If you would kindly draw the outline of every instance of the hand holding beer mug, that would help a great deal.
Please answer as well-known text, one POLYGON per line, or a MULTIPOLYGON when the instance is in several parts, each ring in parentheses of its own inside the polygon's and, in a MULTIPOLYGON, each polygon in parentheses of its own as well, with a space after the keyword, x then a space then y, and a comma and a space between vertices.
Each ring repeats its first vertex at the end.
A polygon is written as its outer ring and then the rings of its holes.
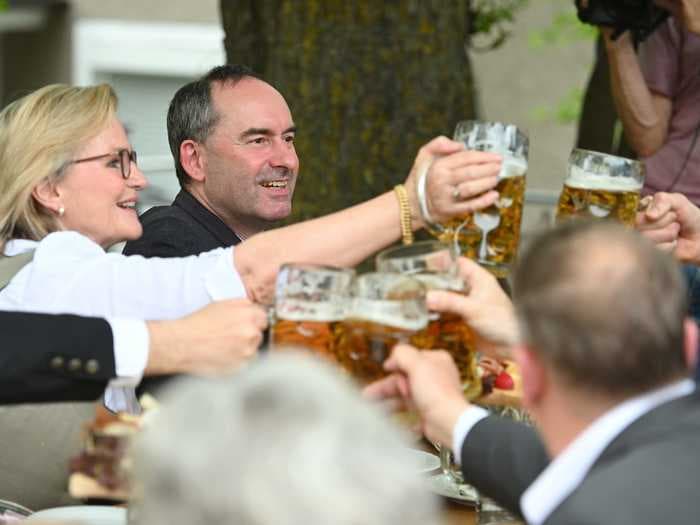
MULTIPOLYGON (((529 139, 515 125, 495 122, 464 121, 457 124, 453 139, 463 142, 468 150, 482 151, 496 153, 503 156, 496 189, 499 195, 497 200, 491 205, 474 213, 457 217, 443 223, 431 223, 427 228, 443 242, 454 242, 460 252, 476 260, 498 276, 508 275, 510 264, 514 261, 518 248, 528 161, 529 139)), ((454 195, 455 199, 460 198, 458 186, 454 195)))
MULTIPOLYGON (((464 282, 458 275, 457 261, 453 257, 450 247, 437 241, 421 241, 411 245, 392 248, 382 251, 376 258, 376 269, 380 272, 394 272, 409 275, 422 282, 427 291, 436 290, 452 291, 460 294, 464 292, 464 282)), ((477 356, 475 351, 472 331, 458 314, 446 312, 444 313, 430 312, 428 325, 410 338, 410 343, 417 348, 427 350, 439 349, 446 350, 453 358, 459 370, 466 397, 471 400, 481 395, 481 382, 477 374, 477 356)))
POLYGON ((337 324, 345 318, 349 304, 350 287, 355 274, 354 270, 315 265, 287 264, 282 266, 277 278, 275 308, 275 320, 272 330, 271 346, 274 352, 287 348, 306 349, 334 362, 338 332, 337 324))
POLYGON ((557 222, 572 218, 612 219, 630 226, 634 226, 645 174, 644 167, 641 162, 611 155, 580 149, 573 149, 568 162, 567 175, 558 204, 557 215, 557 222))
POLYGON ((351 287, 351 305, 345 320, 340 323, 341 331, 336 356, 339 363, 356 379, 362 383, 369 383, 386 375, 383 366, 384 360, 388 358, 394 345, 400 342, 408 342, 413 335, 428 325, 428 315, 425 303, 425 288, 421 282, 408 276, 389 273, 367 273, 356 278, 351 287))
MULTIPOLYGON (((409 275, 422 282, 428 291, 439 290, 463 293, 465 284, 458 275, 458 268, 451 249, 445 244, 435 241, 423 241, 407 246, 386 249, 376 257, 376 269, 381 272, 397 272, 409 275)), ((410 343, 418 349, 427 350, 444 350, 450 354, 457 367, 465 397, 471 401, 481 395, 481 381, 477 372, 477 359, 472 332, 458 314, 448 312, 442 313, 430 312, 428 325, 410 338, 410 343)), ((449 447, 440 447, 436 446, 440 453, 441 470, 447 483, 462 482, 460 473, 452 467, 451 453, 449 447)))

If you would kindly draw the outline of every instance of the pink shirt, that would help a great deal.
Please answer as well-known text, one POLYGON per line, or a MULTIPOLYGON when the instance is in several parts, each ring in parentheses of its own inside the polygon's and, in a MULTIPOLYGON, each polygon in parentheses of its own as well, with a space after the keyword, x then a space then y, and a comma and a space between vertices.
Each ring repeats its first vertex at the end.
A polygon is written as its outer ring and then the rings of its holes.
POLYGON ((697 205, 700 205, 700 139, 693 144, 694 137, 700 125, 700 36, 684 30, 677 19, 671 17, 641 45, 640 54, 642 68, 647 84, 652 92, 662 95, 670 99, 672 103, 672 110, 665 144, 654 154, 644 159, 647 171, 644 190, 645 194, 661 191, 671 191, 683 193, 697 205), (687 156, 688 160, 684 169, 682 168, 687 156))

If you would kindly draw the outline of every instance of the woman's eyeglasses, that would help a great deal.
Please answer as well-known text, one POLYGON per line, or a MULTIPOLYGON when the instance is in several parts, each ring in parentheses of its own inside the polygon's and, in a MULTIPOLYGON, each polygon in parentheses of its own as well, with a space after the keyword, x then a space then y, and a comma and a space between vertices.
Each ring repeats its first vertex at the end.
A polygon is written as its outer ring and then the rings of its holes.
POLYGON ((122 149, 114 153, 108 153, 96 156, 73 160, 68 162, 67 164, 75 164, 99 160, 110 157, 114 157, 118 158, 120 163, 121 173, 124 179, 128 179, 131 172, 131 165, 132 161, 137 166, 137 154, 135 150, 122 149))

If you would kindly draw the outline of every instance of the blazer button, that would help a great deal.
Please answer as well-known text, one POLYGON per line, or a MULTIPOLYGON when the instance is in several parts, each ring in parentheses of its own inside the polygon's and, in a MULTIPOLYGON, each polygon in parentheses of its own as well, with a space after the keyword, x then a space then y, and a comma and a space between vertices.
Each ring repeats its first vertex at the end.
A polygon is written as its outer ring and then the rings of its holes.
POLYGON ((50 364, 51 368, 55 369, 59 369, 63 368, 64 364, 64 358, 60 356, 56 356, 51 359, 50 364))
POLYGON ((93 375, 97 373, 99 369, 99 364, 97 360, 93 359, 89 359, 86 363, 85 365, 85 369, 87 373, 93 375))
POLYGON ((76 372, 80 370, 82 366, 82 362, 81 360, 77 358, 72 358, 68 363, 68 370, 72 372, 76 372))

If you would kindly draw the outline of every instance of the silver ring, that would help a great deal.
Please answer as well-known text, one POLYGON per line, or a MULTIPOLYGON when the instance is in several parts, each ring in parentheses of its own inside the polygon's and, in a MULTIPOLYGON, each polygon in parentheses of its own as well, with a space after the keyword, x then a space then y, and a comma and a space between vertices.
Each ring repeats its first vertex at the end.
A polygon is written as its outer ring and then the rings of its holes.
POLYGON ((461 199, 461 194, 458 184, 454 189, 452 193, 453 200, 458 201, 462 200, 461 199))

